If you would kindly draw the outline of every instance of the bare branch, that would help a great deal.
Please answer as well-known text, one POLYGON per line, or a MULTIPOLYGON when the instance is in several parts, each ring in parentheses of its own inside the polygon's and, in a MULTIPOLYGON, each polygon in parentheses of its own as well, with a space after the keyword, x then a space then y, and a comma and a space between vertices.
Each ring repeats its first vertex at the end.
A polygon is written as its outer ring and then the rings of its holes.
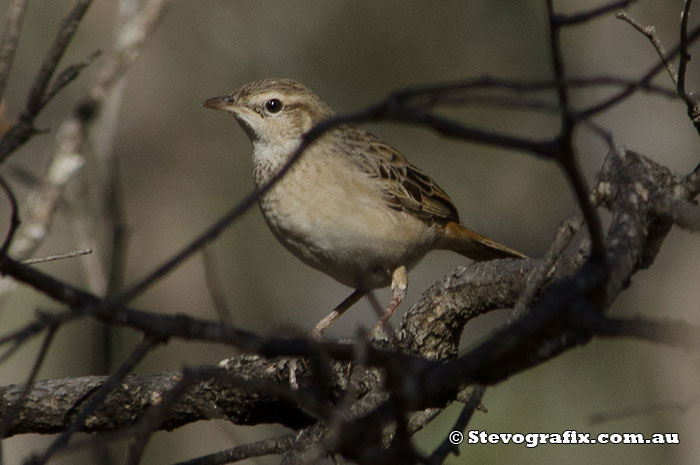
POLYGON ((43 465, 57 452, 65 448, 72 435, 82 429, 89 416, 93 415, 96 410, 104 401, 107 397, 135 367, 160 341, 150 337, 146 337, 129 356, 119 368, 113 372, 100 387, 85 400, 86 404, 72 421, 69 426, 64 430, 40 456, 33 455, 27 463, 31 465, 43 465))
POLYGON ((668 218, 679 227, 693 231, 700 231, 700 207, 697 203, 688 201, 684 199, 680 199, 669 195, 658 200, 655 207, 656 211, 660 216, 668 218))
POLYGON ((458 418, 453 426, 450 434, 433 452, 428 459, 427 463, 431 465, 437 465, 442 464, 449 454, 459 455, 459 449, 458 445, 460 441, 455 442, 454 438, 451 437, 452 433, 457 432, 463 432, 469 423, 474 412, 476 411, 480 404, 486 389, 485 387, 476 385, 473 389, 458 418))
POLYGON ((17 201, 13 191, 4 178, 0 175, 0 186, 5 193, 10 203, 11 210, 10 217, 10 225, 3 241, 2 246, 0 246, 0 257, 5 257, 15 235, 16 231, 20 224, 17 201))
POLYGON ((120 28, 116 40, 117 45, 114 53, 103 66, 98 79, 90 92, 91 97, 96 100, 102 100, 106 91, 116 83, 124 75, 127 70, 137 59, 146 41, 157 27, 172 4, 174 0, 149 0, 141 5, 137 13, 132 15, 120 28))
MULTIPOLYGON (((700 189, 700 173, 681 178, 645 157, 614 147, 612 136, 582 113, 576 113, 569 99, 577 86, 612 85, 616 94, 600 105, 613 105, 640 88, 668 97, 670 91, 651 84, 649 76, 637 81, 602 77, 578 80, 566 77, 560 35, 562 27, 591 20, 627 2, 616 1, 572 16, 556 15, 549 0, 550 35, 554 80, 542 81, 475 80, 403 90, 362 111, 329 120, 312 129, 287 165, 262 189, 249 195, 192 243, 114 299, 106 300, 0 254, 0 272, 31 286, 70 308, 62 313, 41 316, 27 326, 0 337, 7 348, 0 361, 37 334, 85 317, 135 329, 144 334, 144 341, 113 376, 47 381, 16 386, 0 387, 0 415, 7 424, 1 427, 5 436, 29 431, 64 432, 35 463, 44 463, 78 431, 112 431, 103 435, 93 435, 74 448, 120 438, 133 438, 128 463, 137 463, 153 431, 177 427, 196 420, 225 417, 238 424, 278 422, 302 430, 297 434, 268 439, 199 458, 186 463, 219 463, 272 453, 284 454, 282 463, 302 463, 339 455, 361 463, 410 462, 442 463, 454 448, 446 441, 427 459, 416 452, 409 436, 467 390, 465 386, 495 384, 596 337, 631 337, 698 351, 700 329, 683 322, 615 319, 603 315, 637 271, 651 265, 673 223, 696 230, 700 221, 693 199, 700 189), (308 146, 338 125, 381 120, 424 125, 451 137, 523 151, 559 161, 572 184, 582 212, 564 224, 544 260, 501 261, 462 267, 433 285, 405 315, 396 341, 366 341, 362 335, 351 345, 299 339, 264 338, 227 324, 180 315, 158 314, 130 308, 125 304, 214 238, 249 207, 287 171, 308 146), (464 125, 433 113, 437 105, 474 104, 517 105, 532 112, 561 112, 559 134, 551 139, 520 138, 464 125), (223 343, 254 355, 237 356, 216 367, 187 368, 183 372, 124 378, 127 372, 156 345, 170 337, 223 343), (579 125, 588 125, 611 146, 592 195, 578 165, 572 136, 579 125), (478 314, 516 304, 516 319, 461 356, 457 354, 464 325, 478 314), (557 92, 554 107, 544 100, 474 96, 470 91, 491 88, 501 92, 557 92), (585 218, 590 231, 594 259, 586 261, 587 250, 563 252, 585 218), (299 390, 289 389, 286 359, 264 359, 276 356, 309 358, 298 373, 299 390), (598 201, 613 214, 605 238, 595 207, 598 201), (50 397, 52 404, 47 406, 46 391, 67 393, 65 398, 50 397), (19 415, 7 415, 7 405, 18 406, 19 415), (27 417, 37 423, 21 423, 27 417)), ((110 105, 104 97, 133 57, 130 44, 122 44, 121 52, 108 57, 109 66, 71 118, 79 131, 72 147, 80 154, 93 115, 110 105)), ((168 2, 153 0, 144 7, 144 23, 154 25, 168 2)), ((454 427, 464 430, 478 402, 473 396, 454 427)), ((685 55, 693 34, 682 33, 680 53, 685 55)), ((484 388, 478 386, 474 392, 481 398, 484 388)), ((144 36, 137 35, 134 43, 143 43, 144 36)))
POLYGON ((96 50, 83 60, 70 65, 57 76, 46 90, 42 98, 42 106, 44 106, 67 85, 78 77, 81 72, 101 55, 101 51, 96 50))
POLYGON ((636 417, 662 411, 666 412, 671 411, 675 411, 684 414, 691 408, 697 404, 700 399, 699 395, 685 401, 673 401, 633 406, 624 407, 610 411, 597 413, 590 416, 589 420, 591 424, 598 424, 606 422, 614 421, 634 416, 636 417))
POLYGON ((518 318, 523 315, 548 277, 553 272, 553 268, 563 253, 570 241, 583 225, 583 218, 581 214, 578 214, 568 220, 560 227, 552 244, 545 254, 542 261, 535 271, 528 276, 526 287, 520 294, 511 314, 511 320, 518 318))
POLYGON ((576 119, 571 111, 569 100, 569 90, 565 83, 565 72, 560 40, 561 25, 556 19, 552 0, 546 0, 549 23, 550 52, 555 79, 557 83, 557 96, 561 114, 560 130, 555 142, 557 146, 556 157, 567 176, 587 225, 592 242, 591 259, 605 268, 606 259, 602 228, 599 216, 590 201, 589 190, 578 163, 573 144, 573 135, 576 123, 576 119))
MULTIPOLYGON (((37 249, 47 236, 53 223, 55 212, 69 182, 75 178, 83 168, 85 161, 84 148, 90 128, 96 117, 105 94, 111 85, 119 79, 136 58, 146 38, 150 36, 169 3, 162 0, 151 0, 143 9, 147 14, 139 15, 126 26, 131 35, 122 33, 129 38, 120 40, 122 48, 109 58, 102 68, 101 76, 90 90, 91 98, 78 103, 73 112, 59 127, 56 137, 56 147, 45 178, 29 195, 24 208, 24 222, 10 252, 12 256, 21 260, 30 257, 37 249)), ((74 74, 92 60, 94 56, 84 62, 69 68, 55 80, 53 85, 46 93, 57 92, 65 82, 65 78, 74 74)), ((78 26, 72 22, 80 19, 74 11, 64 23, 70 24, 73 31, 78 26)), ((94 281, 101 273, 94 269, 89 275, 94 281)), ((98 292, 106 292, 105 285, 100 285, 98 292)), ((87 8, 86 1, 78 4, 87 8)), ((109 170, 113 177, 115 170, 109 170)))
POLYGON ((47 262, 68 258, 72 258, 85 255, 92 253, 92 249, 81 249, 61 254, 57 254, 38 258, 23 260, 22 263, 26 265, 30 265, 47 262))
POLYGON ((36 116, 46 103, 45 95, 51 79, 57 67, 77 29, 83 16, 92 2, 92 0, 77 0, 69 13, 62 21, 52 44, 31 86, 26 104, 26 108, 21 117, 24 121, 31 121, 36 116))
POLYGON ((621 0, 605 4, 589 10, 569 15, 556 14, 552 17, 559 27, 579 25, 590 21, 611 12, 628 6, 637 0, 621 0))
MULTIPOLYGON (((577 113, 578 118, 587 119, 616 105, 634 93, 641 86, 650 82, 656 75, 660 71, 665 68, 665 64, 662 60, 661 62, 653 66, 638 80, 636 84, 631 85, 617 94, 600 103, 593 105, 586 109, 582 110, 577 113)), ((696 26, 687 37, 687 44, 692 43, 700 37, 700 26, 696 26)), ((671 60, 680 53, 680 44, 670 51, 667 55, 667 60, 671 60)), ((686 102, 686 105, 690 105, 694 102, 686 102)))
POLYGON ((700 328, 681 320, 655 320, 642 318, 626 319, 606 317, 595 318, 588 315, 587 323, 595 335, 606 337, 628 337, 682 348, 687 351, 697 351, 700 346, 700 328))
POLYGON ((34 119, 48 102, 45 98, 46 92, 51 78, 70 41, 73 37, 84 14, 93 0, 76 0, 74 6, 62 21, 54 40, 31 85, 27 98, 24 110, 20 114, 19 119, 12 127, 0 140, 0 164, 16 149, 28 140, 35 132, 33 125, 34 119))
POLYGON ((58 327, 59 326, 55 325, 49 328, 43 341, 23 388, 16 401, 4 409, 2 419, 0 422, 0 438, 4 438, 24 405, 31 391, 39 370, 43 364, 58 327))
POLYGON ((679 68, 678 72, 677 87, 678 94, 687 98, 687 92, 685 86, 686 73, 688 61, 690 60, 691 56, 688 51, 687 27, 689 18, 690 11, 692 4, 692 0, 685 0, 683 9, 681 15, 680 38, 679 46, 680 46, 679 68))
POLYGON ((382 109, 380 116, 358 119, 367 121, 384 119, 428 127, 443 135, 468 141, 525 152, 545 158, 554 158, 554 146, 550 140, 536 140, 511 136, 507 134, 480 129, 466 126, 435 114, 413 111, 409 108, 390 108, 382 109))
POLYGON ((677 84, 678 76, 673 65, 669 60, 663 46, 658 38, 655 26, 644 26, 626 13, 626 12, 622 10, 616 13, 616 18, 620 19, 628 23, 648 39, 655 49, 666 69, 673 83, 677 84))
POLYGON ((700 103, 695 93, 688 92, 685 84, 687 65, 691 57, 688 51, 689 40, 687 30, 687 25, 689 17, 692 0, 686 0, 681 17, 680 40, 680 48, 679 71, 677 89, 678 93, 686 103, 688 116, 689 116, 699 134, 700 134, 700 103))
POLYGON ((208 455, 180 462, 173 465, 220 465, 237 462, 251 458, 274 454, 282 454, 288 451, 292 446, 296 435, 291 434, 283 436, 265 439, 248 444, 238 446, 222 451, 208 455))
POLYGON ((680 54, 679 65, 679 72, 677 73, 657 36, 654 26, 644 26, 632 18, 623 11, 618 12, 616 16, 632 25, 636 29, 647 37, 654 47, 662 62, 666 68, 677 90, 677 95, 681 97, 686 104, 688 114, 696 129, 700 134, 700 103, 694 94, 687 92, 685 88, 685 78, 687 67, 687 63, 690 59, 690 55, 688 51, 688 45, 693 39, 687 35, 687 26, 692 0, 686 0, 681 16, 680 41, 674 54, 680 54))
POLYGON ((26 9, 26 0, 12 0, 8 8, 7 17, 3 34, 2 39, 0 39, 0 99, 2 99, 12 67, 26 9))
POLYGON ((44 179, 29 194, 23 207, 23 223, 11 247, 10 254, 14 257, 21 260, 26 259, 33 255, 49 233, 59 201, 66 186, 82 169, 84 165, 84 159, 73 142, 84 137, 83 131, 84 127, 72 118, 69 124, 62 124, 56 136, 57 146, 50 166, 44 179))

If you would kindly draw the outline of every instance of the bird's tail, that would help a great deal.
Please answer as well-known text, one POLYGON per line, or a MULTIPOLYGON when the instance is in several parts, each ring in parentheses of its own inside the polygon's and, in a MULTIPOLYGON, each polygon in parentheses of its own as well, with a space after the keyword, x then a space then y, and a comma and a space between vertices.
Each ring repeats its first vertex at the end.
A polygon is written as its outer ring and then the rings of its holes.
POLYGON ((451 221, 445 226, 445 230, 442 248, 454 251, 473 260, 482 261, 504 258, 529 258, 523 254, 496 242, 459 224, 451 221))

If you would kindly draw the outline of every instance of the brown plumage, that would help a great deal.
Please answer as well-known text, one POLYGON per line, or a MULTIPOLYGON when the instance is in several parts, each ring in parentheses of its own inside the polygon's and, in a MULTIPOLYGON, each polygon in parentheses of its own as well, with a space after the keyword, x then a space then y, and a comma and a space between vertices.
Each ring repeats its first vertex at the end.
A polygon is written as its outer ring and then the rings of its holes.
MULTIPOLYGON (((448 195, 432 179, 406 160, 400 152, 370 133, 350 126, 342 126, 327 132, 307 149, 291 170, 260 199, 260 207, 271 230, 282 244, 301 260, 357 290, 314 328, 314 334, 319 335, 345 310, 371 289, 392 285, 393 297, 381 321, 385 322, 405 296, 407 281, 406 272, 432 249, 449 249, 475 260, 502 258, 525 258, 522 254, 460 225, 458 212, 448 195)), ((253 172, 256 185, 261 186, 284 165, 301 142, 303 135, 315 125, 334 115, 334 111, 309 89, 294 81, 269 79, 247 84, 227 96, 207 100, 202 105, 232 113, 253 143, 253 172)))

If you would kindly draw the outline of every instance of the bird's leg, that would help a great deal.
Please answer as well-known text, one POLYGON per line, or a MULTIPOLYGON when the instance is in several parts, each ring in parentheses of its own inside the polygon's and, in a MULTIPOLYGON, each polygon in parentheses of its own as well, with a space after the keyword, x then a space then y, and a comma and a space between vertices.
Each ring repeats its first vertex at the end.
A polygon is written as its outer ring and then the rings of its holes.
POLYGON ((397 267, 392 274, 392 282, 391 287, 392 293, 392 297, 381 318, 372 330, 372 333, 381 329, 383 330, 386 324, 397 308, 406 297, 408 281, 406 266, 397 267))
MULTIPOLYGON (((339 317, 348 309, 365 295, 368 291, 361 290, 357 289, 337 306, 325 317, 315 325, 309 336, 320 341, 322 335, 331 325, 339 317)), ((296 377, 296 372, 298 364, 298 358, 291 358, 289 361, 289 379, 290 385, 294 390, 298 389, 298 385, 296 377)))
POLYGON ((348 309, 365 295, 369 291, 357 289, 337 306, 325 317, 320 321, 316 325, 312 330, 310 336, 316 339, 320 339, 322 335, 331 325, 339 317, 348 309))
POLYGON ((370 304, 376 315, 376 318, 379 319, 383 316, 384 312, 384 307, 380 303, 376 296, 375 291, 371 291, 367 294, 367 298, 370 304))

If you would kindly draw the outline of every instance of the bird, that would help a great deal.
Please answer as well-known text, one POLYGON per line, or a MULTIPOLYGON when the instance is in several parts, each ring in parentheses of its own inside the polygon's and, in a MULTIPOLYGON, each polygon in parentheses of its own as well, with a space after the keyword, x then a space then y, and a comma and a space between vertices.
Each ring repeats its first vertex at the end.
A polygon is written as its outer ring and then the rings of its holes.
MULTIPOLYGON (((383 327, 406 296, 408 281, 407 272, 428 252, 438 249, 450 250, 477 261, 507 258, 527 258, 523 254, 461 225, 458 212, 452 200, 436 182, 408 160, 401 152, 371 133, 350 125, 340 125, 329 130, 304 150, 300 157, 278 181, 258 198, 260 208, 269 228, 282 245, 303 262, 355 290, 313 328, 311 335, 318 339, 338 317, 370 291, 391 285, 391 298, 375 328, 383 327)), ((231 113, 252 143, 253 178, 256 189, 262 188, 284 167, 300 145, 306 133, 323 121, 334 117, 336 113, 319 96, 302 84, 290 79, 264 79, 248 83, 227 95, 206 99, 201 106, 231 113)))

